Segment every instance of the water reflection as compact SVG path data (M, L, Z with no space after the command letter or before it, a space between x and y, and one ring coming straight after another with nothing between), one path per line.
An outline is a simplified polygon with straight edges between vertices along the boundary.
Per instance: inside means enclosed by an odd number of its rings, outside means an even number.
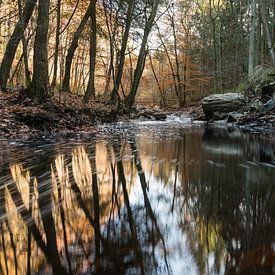
M177 127L151 127L139 126L101 135L75 140L44 141L9 144L2 142L0 157L0 274L193 274L269 274L274 272L275 260L275 195L274 191L275 167L275 139L243 134L237 131L231 132L221 129L184 129Z

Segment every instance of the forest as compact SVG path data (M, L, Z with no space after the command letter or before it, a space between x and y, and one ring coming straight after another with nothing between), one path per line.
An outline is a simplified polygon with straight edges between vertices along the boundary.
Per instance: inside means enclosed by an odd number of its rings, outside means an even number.
M178 0L78 0L74 1L58 0L21 0L15 1L1 0L0 5L0 84L3 95L11 97L7 100L0 100L1 109L10 104L17 94L22 107L29 105L31 100L34 107L41 106L50 99L66 102L67 107L76 107L82 112L86 105L88 114L93 109L98 109L97 102L101 102L104 106L100 105L102 119L112 121L118 112L130 114L136 103L167 108L185 108L191 105L199 105L202 98L210 94L237 93L244 92L254 95L257 85L268 84L275 81L274 73L275 61L274 47L275 35L275 0L198 0L194 1ZM25 119L21 119L25 124L29 124L29 113ZM8 120L12 120L4 111L1 116ZM36 120L39 126L44 113ZM22 118L22 112L15 116ZM46 118L49 123L52 118Z
M0 274L43 274L47 275L74 274L167 274L172 275L275 274L275 15L275 0L0 0Z

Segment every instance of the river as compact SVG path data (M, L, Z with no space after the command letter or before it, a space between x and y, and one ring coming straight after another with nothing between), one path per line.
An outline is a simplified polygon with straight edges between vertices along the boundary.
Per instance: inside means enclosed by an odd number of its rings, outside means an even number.
M200 274L271 274L275 272L275 141L272 137L244 133L238 130L230 131L224 128L184 124L176 121L172 123L122 123L102 126L96 135L83 135L72 138L47 138L36 140L26 140L0 141L0 274Z

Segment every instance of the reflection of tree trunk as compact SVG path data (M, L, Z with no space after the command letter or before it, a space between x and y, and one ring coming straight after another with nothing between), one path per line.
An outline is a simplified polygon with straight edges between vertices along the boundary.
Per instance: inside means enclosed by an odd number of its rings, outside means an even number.
M63 206L63 200L61 192L61 186L65 184L64 182L59 182L58 189L58 199L60 211L60 215L62 226L63 233L63 237L65 252L66 257L68 265L69 270L69 274L72 274L72 268L69 253L68 249L67 234L66 229L65 214Z
M144 198L144 203L147 211L152 221L156 228L158 236L159 236L162 242L164 250L165 263L167 268L168 274L169 272L169 268L167 258L167 254L166 249L165 242L160 230L153 210L151 206L150 201L147 194L147 185L145 175L142 168L141 163L140 157L139 157L137 148L135 138L132 138L130 144L131 149L134 157L134 161L137 169L140 180L141 185Z
M6 274L9 274L8 270L7 259L6 249L4 233L3 222L2 220L0 224L1 237L1 241L4 257L5 266ZM6 213L6 201L5 192L5 188L1 188L0 191L0 218L1 218L5 217ZM1 166L0 168L0 172L2 172L3 168ZM0 268L1 266L1 260L0 262ZM1 272L1 267L0 270Z
M69 179L72 179L71 186L72 191L75 193L76 199L79 205L79 206L83 211L87 219L91 225L94 229L95 231L96 224L95 226L95 222L88 209L81 196L81 192L79 188L71 171L72 169L69 168ZM121 261L116 255L116 251L109 246L108 243L104 240L102 236L100 234L100 239L104 248L109 254L110 259L112 259L117 270L121 270Z
M6 223L7 228L9 232L10 237L11 245L13 251L14 259L14 264L15 274L17 275L18 273L18 264L17 259L16 246L14 240L13 234L8 221Z
M72 191L75 193L76 199L79 205L79 206L83 211L86 217L89 221L93 228L94 226L95 228L95 223L93 218L90 213L86 205L81 196L81 191L78 186L74 177L70 171L73 169L69 169L69 174L70 172L69 179L72 179L71 186Z
M53 254L53 250L48 248L49 245L53 246L52 245L52 243L50 244L51 240L49 240L53 237L51 235L49 239L50 232L46 229L47 223L45 218L43 219L43 223L45 230L47 238L47 246L44 242L39 230L36 225L35 221L33 219L31 210L26 208L23 201L21 194L17 187L15 183L10 184L7 185L7 189L8 189L12 199L17 209L19 209L19 214L23 221L29 229L29 230L34 238L39 247L45 255L52 266L54 271L59 272L55 274L67 274L66 270L60 265L59 256L58 259L55 258L56 254ZM42 219L44 213L41 213ZM46 211L48 212L48 210L46 207ZM41 201L41 196L40 199ZM56 237L55 235L54 238Z
M7 260L7 255L6 250L5 239L4 232L3 223L1 223L1 228L0 226L1 234L1 239L3 251L5 264L6 274L9 274L9 272Z
M32 234L38 245L43 252L48 258L48 259L52 258L49 255L46 244L44 242L39 230L38 229L33 218L31 214L31 211L26 208L22 199L22 197L15 183L11 183L13 184L8 184L7 187L11 196L12 199L17 209L20 209L19 214L22 219L27 226L28 226L29 230Z
M100 266L100 240L101 236L100 231L100 218L99 199L98 186L96 168L96 141L94 145L94 146L91 147L91 153L92 157L91 158L92 178L93 201L94 205L94 216L95 228L94 226L95 234L95 254L96 268L98 269Z
M176 161L177 161L176 163L175 172L174 187L173 198L172 203L171 210L172 214L174 211L174 207L176 196L176 191L178 175L179 162L179 158L181 154L181 147L177 140L176 143L176 150L178 147ZM184 137L185 139L185 136Z
M54 221L52 214L52 184L50 179L46 179L42 177L38 177L38 195L39 193L38 202L39 208L45 233L47 242L47 248L51 257L51 263L53 270L53 274L66 274L66 271L61 265L57 246L56 233ZM45 185L42 183L47 183L46 187L48 188L45 190ZM45 172L44 170L40 172Z
M26 275L31 275L31 241L32 243L31 233L28 227L27 246L27 268Z
M29 228L28 226L27 232L28 230L27 235L27 269L26 273L27 275L31 275L31 247L32 237L31 232ZM32 199L34 188L33 180L30 180L29 185L29 210L32 214Z
M117 167L118 179L122 186L124 197L124 199L127 211L129 224L131 232L131 237L135 244L135 250L137 259L140 269L141 274L145 274L144 267L143 259L142 258L142 254L140 246L137 235L136 228L130 204L129 197L127 189L127 184L125 176L124 171L122 160L117 145L114 145L114 150L117 161Z

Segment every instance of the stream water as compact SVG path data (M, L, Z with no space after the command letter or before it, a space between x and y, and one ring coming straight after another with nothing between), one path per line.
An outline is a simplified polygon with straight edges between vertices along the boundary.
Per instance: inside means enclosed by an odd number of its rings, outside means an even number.
M0 274L189 274L275 274L275 142L273 138L219 128L215 129L202 126L190 126L175 121L171 123L129 123L102 126L97 135L76 138L31 140L0 141Z

